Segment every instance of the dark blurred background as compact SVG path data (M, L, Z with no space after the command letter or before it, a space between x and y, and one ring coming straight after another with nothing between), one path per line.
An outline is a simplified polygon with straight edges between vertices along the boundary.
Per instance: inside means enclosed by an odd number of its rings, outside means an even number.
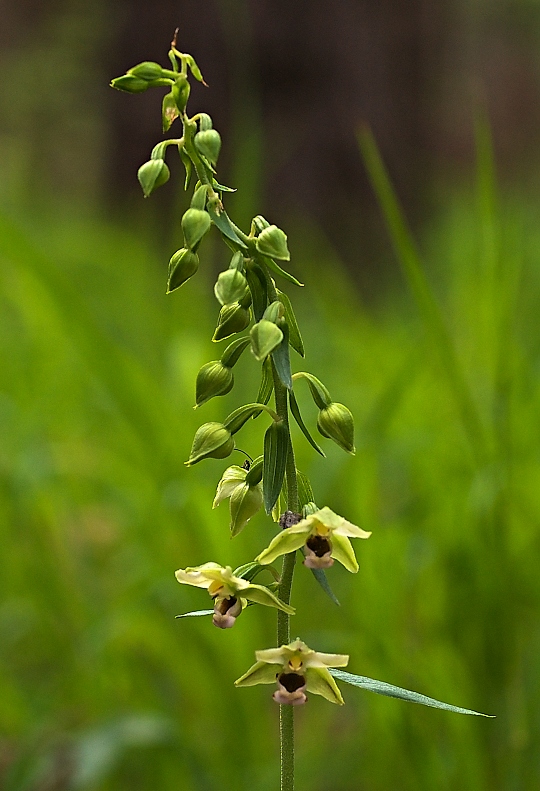
M335 567L329 576L342 605L336 609L299 565L293 595L299 634L322 651L351 653L350 670L498 716L495 721L461 717L345 688L343 710L313 696L297 718L298 788L313 791L536 791L540 785L540 483L540 329L537 316L540 297L540 2L536 0L329 2L77 0L1 3L0 45L0 791L275 790L277 778L277 709L265 688L235 690L232 683L253 662L253 650L274 644L274 614L254 606L225 634L201 618L175 621L175 614L207 606L205 593L176 585L174 569L213 560L234 565L255 556L276 530L262 514L231 544L226 504L212 512L211 501L227 460L184 468L196 427L256 398L259 370L246 353L237 366L233 393L192 412L198 368L221 352L210 341L219 308L211 293L217 270L228 266L228 253L213 233L203 242L198 276L168 298L164 294L167 260L181 244L179 221L186 203L180 166L170 156L172 180L144 202L135 174L160 138L161 89L134 96L110 90L109 81L143 59L165 62L175 27L180 49L194 55L210 87L194 84L188 110L210 112L223 139L218 178L239 190L226 198L227 210L244 229L258 212L287 230L292 257L290 267L307 288L281 283L294 302L307 350L306 362L295 356L292 368L312 371L355 413L358 454L349 458L325 441L326 460L318 458L296 433L297 463L313 482L318 501L374 533L358 550L362 570L355 578ZM372 128L414 238L395 220L386 226L356 139L366 123ZM260 451L263 417L243 428L242 443L255 457ZM306 421L313 429L317 415L305 392L297 393Z

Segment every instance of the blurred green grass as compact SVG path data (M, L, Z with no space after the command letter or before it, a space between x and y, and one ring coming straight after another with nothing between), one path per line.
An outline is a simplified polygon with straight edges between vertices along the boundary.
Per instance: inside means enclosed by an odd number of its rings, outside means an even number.
M165 298L163 248L151 236L70 212L0 217L1 448L0 777L5 790L66 789L275 789L277 780L277 708L263 687L236 691L231 684L253 661L253 650L274 644L274 615L261 608L250 608L231 632L219 632L204 620L174 621L174 614L207 606L203 592L179 588L174 569L211 560L233 564L253 557L275 531L272 523L260 515L234 543L228 538L226 506L210 510L215 484L228 461L209 461L189 470L183 467L196 427L257 394L257 366L246 356L238 365L233 393L193 412L195 372L217 353L210 340L218 305L211 299L212 263L221 255L208 243L205 270L179 293ZM344 689L347 705L341 710L313 697L298 715L298 787L315 791L453 789L537 789L539 780L539 498L538 470L540 331L537 318L540 293L538 202L523 195L496 195L487 139L480 129L477 183L447 191L444 210L424 230L420 245L429 276L428 293L446 339L442 348L428 310L418 309L397 269L395 285L377 306L363 306L329 243L307 221L298 219L288 228L295 270L308 286L292 294L307 348L307 360L293 363L318 375L356 415L358 456L351 459L326 442L327 460L319 459L298 435L298 466L311 476L318 499L374 533L358 550L362 569L356 578L335 567L329 574L343 607L335 608L300 566L292 599L298 610L293 630L318 649L351 653L350 670L411 688L446 701L498 715L495 721L478 721ZM264 428L260 418L242 432L242 445L256 455ZM304 392L299 393L306 419L316 417ZM473 411L478 430L471 435L467 409ZM447 352L461 384L449 375Z

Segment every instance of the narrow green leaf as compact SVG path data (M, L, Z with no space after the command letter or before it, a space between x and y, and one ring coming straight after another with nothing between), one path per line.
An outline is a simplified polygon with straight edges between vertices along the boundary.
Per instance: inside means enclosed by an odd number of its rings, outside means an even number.
M274 423L277 418L276 413L271 409L258 403L251 403L240 407L233 411L225 420L223 424L232 435L238 432L252 415L260 410L266 411L273 417Z
M297 468L296 471L298 494L299 507L302 508L309 503L314 501L314 494L308 477Z
M283 334L283 339L279 345L271 354L276 370L281 381L289 391L292 390L292 379L289 354L289 332L286 322L280 322L280 328Z
M213 609L208 609L206 610L193 611L175 616L176 619L191 617L211 615L215 614Z
M247 249L245 244L237 235L225 211L218 214L208 205L208 212L213 222L221 233L226 237L231 240L237 245L243 249Z
M303 287L304 284L299 281L292 275L286 271L281 268L274 260L266 256L262 256L265 264L274 272L282 277L286 280L298 286Z
M186 174L185 179L184 186L184 190L187 190L190 182L192 170L192 163L191 159L183 147L179 145L179 151L180 157L184 166Z
M226 348L221 357L221 361L226 367L232 368L236 363L245 349L249 346L251 341L249 337L243 337L235 340Z
M267 358L262 365L261 383L260 384L256 400L258 403L266 405L270 399L273 389L273 380L271 364L271 359ZM255 419L260 415L263 410L260 410L252 415L253 419Z
M231 188L224 185L219 184L215 179L212 180L212 185L216 190L221 191L219 192L224 191L233 193L237 191L237 189L235 188Z
M313 438L304 423L293 390L289 390L289 396L291 412L296 422L304 435L310 444L321 456L325 457L325 454L318 444Z
M284 421L272 421L272 423L265 433L264 444L263 485L264 502L266 513L270 514L280 494L285 474L286 463L289 450L289 438L288 429Z
M289 328L289 342L292 347L301 357L305 356L304 346L296 318L289 297L283 292L277 289L278 298L284 308L286 321Z
M327 595L331 599L335 605L340 606L340 602L339 601L333 592L329 584L324 569L312 569L311 570L315 578L323 590Z
M401 688L388 683L373 679L356 675L337 669L330 669L330 673L337 679L350 684L382 695L416 703L457 713L491 718L496 715L489 715L445 703L419 693Z
M267 289L267 282L263 271L260 266L254 263L250 263L246 268L245 274L250 290L252 297L253 312L256 321L261 321L268 302Z
M295 380L303 378L308 382L309 387L313 400L319 409L324 409L332 404L332 400L328 390L317 377L307 372L298 372L293 375Z

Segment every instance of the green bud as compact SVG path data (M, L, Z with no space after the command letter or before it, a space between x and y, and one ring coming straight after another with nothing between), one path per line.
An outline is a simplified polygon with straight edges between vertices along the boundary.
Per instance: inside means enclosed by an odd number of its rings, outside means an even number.
M163 159L152 159L142 165L138 171L138 179L141 185L145 197L149 197L155 189L164 184L170 179L170 172L168 167Z
M191 250L195 249L203 237L209 231L211 224L211 220L209 215L206 211L198 209L190 208L184 214L181 222L186 246Z
M219 156L221 145L221 139L219 133L214 129L210 129L198 132L195 136L194 140L195 146L200 154L202 154L211 164L216 164Z
M164 133L168 131L174 121L179 115L179 111L172 93L172 91L164 96L162 104L162 128Z
M172 88L172 94L178 109L180 112L184 112L190 93L190 85L187 79L184 75L179 75Z
M230 498L230 504L231 522L230 527L232 537L236 536L245 526L250 519L261 509L263 502L262 488L260 484L251 487L248 483L243 483L235 488Z
M325 437L331 439L339 445L345 451L354 455L355 451L354 440L354 422L352 414L348 408L342 404L333 401L330 405L320 410L317 421L317 426L320 433Z
M258 215L252 219L252 229L259 235L262 231L270 226L270 224L262 215Z
M243 331L249 325L251 318L249 308L243 307L238 303L232 303L221 308L216 329L212 340L216 342L226 338L233 334Z
M197 254L183 247L175 253L171 258L169 264L169 271L167 287L167 293L170 293L180 287L196 273L199 267L199 259Z
M149 86L147 81L130 74L127 74L120 77L113 79L110 84L113 88L130 93L140 93L146 91Z
M271 322L278 323L280 319L284 316L285 311L284 306L281 301L275 300L266 308L262 318Z
M290 254L287 245L287 237L285 233L275 225L271 225L262 230L256 241L256 246L259 253L266 256L280 260L290 261Z
M206 131L212 129L213 125L211 117L205 113L199 113L199 125L200 131Z
M214 288L214 292L217 299L221 305L225 305L242 301L249 289L247 281L243 273L236 269L229 269L219 274Z
M257 361L261 362L280 344L283 339L283 333L276 324L266 319L261 319L261 321L255 324L252 328L250 334L252 351Z
M197 431L195 435L189 459L185 464L191 466L205 458L216 458L220 459L225 458L231 454L234 448L234 440L229 432L222 423L210 422L202 425Z
M214 397L225 395L232 389L234 382L234 378L232 370L220 361L213 361L206 364L199 370L196 381L196 403L197 407Z
M159 79L163 77L163 68L158 63L147 61L148 62L143 62L128 70L127 74L132 75L142 80L150 81Z

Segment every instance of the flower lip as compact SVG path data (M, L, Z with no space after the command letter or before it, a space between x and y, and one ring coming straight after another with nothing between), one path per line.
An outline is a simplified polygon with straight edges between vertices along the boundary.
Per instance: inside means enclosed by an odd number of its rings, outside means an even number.
M273 697L274 701L282 705L291 705L296 706L305 704L307 701L307 697L305 693L306 685L306 679L300 674L294 672L290 673L280 673L277 679L278 689L274 692Z
M290 693L295 692L303 687L305 687L306 681L303 675L295 672L288 673L281 673L278 677L277 682L282 686Z

